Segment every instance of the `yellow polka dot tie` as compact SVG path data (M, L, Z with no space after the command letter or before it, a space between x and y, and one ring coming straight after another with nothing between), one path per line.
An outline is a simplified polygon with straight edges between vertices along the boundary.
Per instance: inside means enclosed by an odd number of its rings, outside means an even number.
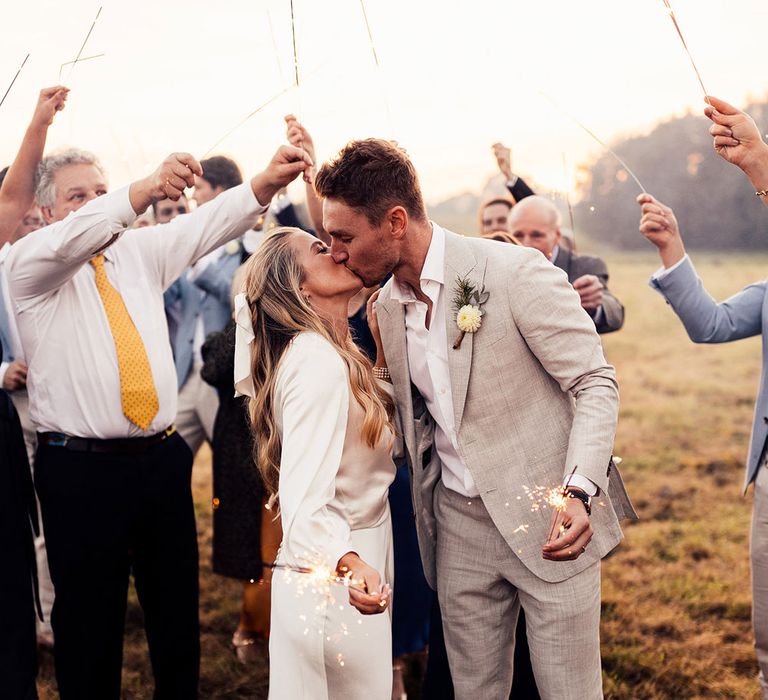
M137 426L146 430L159 410L159 402L147 354L142 340L120 294L108 280L104 267L104 255L97 255L89 261L95 270L95 282L107 316L116 349L120 378L122 407L124 415Z

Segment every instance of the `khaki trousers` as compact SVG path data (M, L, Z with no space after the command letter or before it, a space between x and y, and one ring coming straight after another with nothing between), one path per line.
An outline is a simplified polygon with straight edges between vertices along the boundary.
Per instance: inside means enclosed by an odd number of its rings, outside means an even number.
M497 530L480 498L469 499L447 488L440 482L436 489L437 546L436 555L438 595L443 619L446 647L457 700L507 700L512 684L515 631L520 605L524 610L532 665L541 700L599 700L603 697L599 634L600 612L600 562L573 577L558 583L548 583L534 576L517 557Z

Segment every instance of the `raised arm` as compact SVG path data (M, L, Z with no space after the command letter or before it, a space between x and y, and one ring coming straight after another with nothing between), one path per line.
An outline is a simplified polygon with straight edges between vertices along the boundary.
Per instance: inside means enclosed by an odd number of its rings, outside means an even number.
M317 237L330 246L332 241L323 226L322 203L316 192L314 185L315 168L312 168L305 179L306 185L306 202L311 221L316 233ZM287 139L292 145L306 150L313 162L316 162L315 149L312 137L303 125L299 123L295 116L291 114L285 117L287 128Z
M154 271L163 287L170 285L189 266L208 253L245 233L253 224L279 190L314 164L306 152L291 146L281 146L263 171L254 176L251 180L228 190L188 214L179 215L168 223L132 230L127 234L138 242L139 250L147 262L148 270ZM184 186L181 180L172 177L168 188L168 197L177 200Z
M61 85L41 90L32 119L28 127L17 155L9 169L0 191L0 247L11 240L15 230L34 200L35 176L37 166L42 158L48 132L56 113L64 108L69 90Z
M768 206L768 146L763 142L761 134L754 121L749 115L719 98L709 96L705 99L710 103L704 112L714 124L710 128L714 149L723 159L739 167L746 174L764 205Z
M116 241L136 217L137 212L143 212L153 201L169 197L178 199L184 187L194 185L194 174L201 172L199 164L188 153L171 155L149 176L117 191L91 200L65 218L24 237L11 248L5 264L11 293L18 305L23 306L34 302L36 297L53 292L74 276L83 264Z
M495 143L492 147L500 172L505 176L505 184L512 197L518 202L526 197L534 195L534 192L523 179L513 173L511 165L511 149L501 143Z
M653 276L650 284L665 297L683 323L691 340L698 343L721 343L756 335L762 333L762 311L766 288L766 282L752 284L719 305L705 289L685 251L677 220L672 209L647 193L638 197L642 213L640 232L658 248L664 269Z

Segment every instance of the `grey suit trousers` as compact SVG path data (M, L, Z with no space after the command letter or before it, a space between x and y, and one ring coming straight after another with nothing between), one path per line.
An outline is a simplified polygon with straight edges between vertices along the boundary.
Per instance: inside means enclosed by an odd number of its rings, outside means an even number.
M753 500L753 509L750 548L752 571L752 587L753 603L752 618L757 659L759 667L759 680L762 699L768 700L768 449L765 448L755 482Z
M549 583L533 575L514 553L496 528L480 498L467 498L447 488L440 481L435 490L435 512L437 523L436 559L438 592L442 613L447 651L457 700L507 700L512 683L515 628L521 604L525 612L532 666L542 700L598 700L603 697L599 637L600 607L600 562L563 582Z

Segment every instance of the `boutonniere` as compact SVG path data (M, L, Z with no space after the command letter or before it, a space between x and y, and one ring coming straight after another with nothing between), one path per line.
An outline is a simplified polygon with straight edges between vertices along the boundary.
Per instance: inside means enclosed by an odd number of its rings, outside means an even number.
M227 243L225 249L225 253L228 255L233 255L239 252L240 248L240 244L238 240L234 240Z
M466 333L476 333L481 326L484 313L482 306L488 299L490 295L481 283L479 290L467 277L457 277L453 300L454 308L456 312L456 323L460 332L453 345L453 349L459 349Z

